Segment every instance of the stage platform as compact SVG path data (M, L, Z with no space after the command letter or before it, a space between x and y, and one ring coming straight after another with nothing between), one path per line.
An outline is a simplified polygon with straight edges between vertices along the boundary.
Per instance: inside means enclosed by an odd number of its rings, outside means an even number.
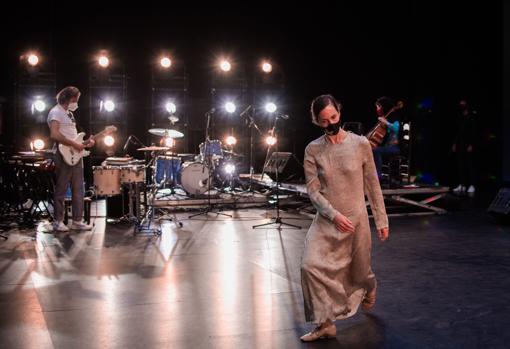
M179 228L172 222L161 222L162 235L134 235L132 224L106 224L104 199L92 204L94 230L85 232L54 233L45 231L43 221L34 229L5 231L10 239L0 242L0 334L4 348L195 348L463 348L507 348L509 343L510 301L508 278L501 277L510 273L508 259L509 229L496 224L485 212L469 210L434 216L390 218L390 239L382 244L372 231L372 267L379 284L377 303L372 313L359 312L351 318L337 322L337 338L309 344L300 343L299 336L314 328L304 320L300 268L306 234L311 221L306 216L289 211L281 214L284 221L300 225L303 229L252 229L252 225L269 222L275 211L255 208L226 211L232 218L210 214L188 219L189 213L177 213L184 226Z
M413 184L396 188L382 188L382 192L385 200L388 216L413 215L446 214L447 210L437 205L440 199L444 198L451 190L445 186L434 186L422 184ZM305 183L282 183L278 186L282 193L292 192L303 198L308 199L308 196ZM265 175L263 181L260 175L254 175L253 180L259 185L271 188L277 186L275 182ZM309 207L306 211L313 211ZM369 206L368 199L365 203Z

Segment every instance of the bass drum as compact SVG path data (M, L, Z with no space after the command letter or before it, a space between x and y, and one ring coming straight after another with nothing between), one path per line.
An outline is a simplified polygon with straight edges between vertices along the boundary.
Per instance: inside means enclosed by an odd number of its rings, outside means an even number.
M209 167L205 164L198 162L186 162L182 165L181 174L181 185L186 192L190 195L197 195L204 194L208 189L209 171Z

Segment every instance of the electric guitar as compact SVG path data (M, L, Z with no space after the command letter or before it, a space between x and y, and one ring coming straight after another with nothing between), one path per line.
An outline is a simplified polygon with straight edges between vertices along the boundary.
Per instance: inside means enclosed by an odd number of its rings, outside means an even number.
M90 151L84 149L84 150L79 151L72 147L63 144L59 144L58 148L64 160L64 162L71 166L75 165L84 157L89 155ZM89 138L95 139L103 135L109 134L118 130L115 126L107 126L104 130L95 135L93 135ZM81 144L84 144L83 137L84 139L85 133L81 132L75 137L74 141Z

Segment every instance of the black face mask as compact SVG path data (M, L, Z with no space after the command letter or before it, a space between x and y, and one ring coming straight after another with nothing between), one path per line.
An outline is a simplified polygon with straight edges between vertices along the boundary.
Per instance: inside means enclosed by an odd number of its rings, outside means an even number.
M339 122L333 124L329 124L327 127L323 128L324 132L328 135L334 135L338 134L340 127L340 121L337 121Z

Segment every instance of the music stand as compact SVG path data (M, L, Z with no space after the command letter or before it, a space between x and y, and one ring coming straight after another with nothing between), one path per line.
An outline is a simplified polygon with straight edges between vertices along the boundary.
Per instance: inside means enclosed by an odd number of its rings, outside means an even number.
M275 151L271 155L264 166L263 175L266 170L269 173L275 173L276 181L276 217L271 217L276 221L252 226L253 229L274 224L278 224L277 229L281 229L282 225L297 229L301 229L301 227L299 226L283 222L281 218L279 213L280 209L279 202L279 188L280 184L278 175L283 173L283 171L288 161L293 154L289 152L282 152Z

